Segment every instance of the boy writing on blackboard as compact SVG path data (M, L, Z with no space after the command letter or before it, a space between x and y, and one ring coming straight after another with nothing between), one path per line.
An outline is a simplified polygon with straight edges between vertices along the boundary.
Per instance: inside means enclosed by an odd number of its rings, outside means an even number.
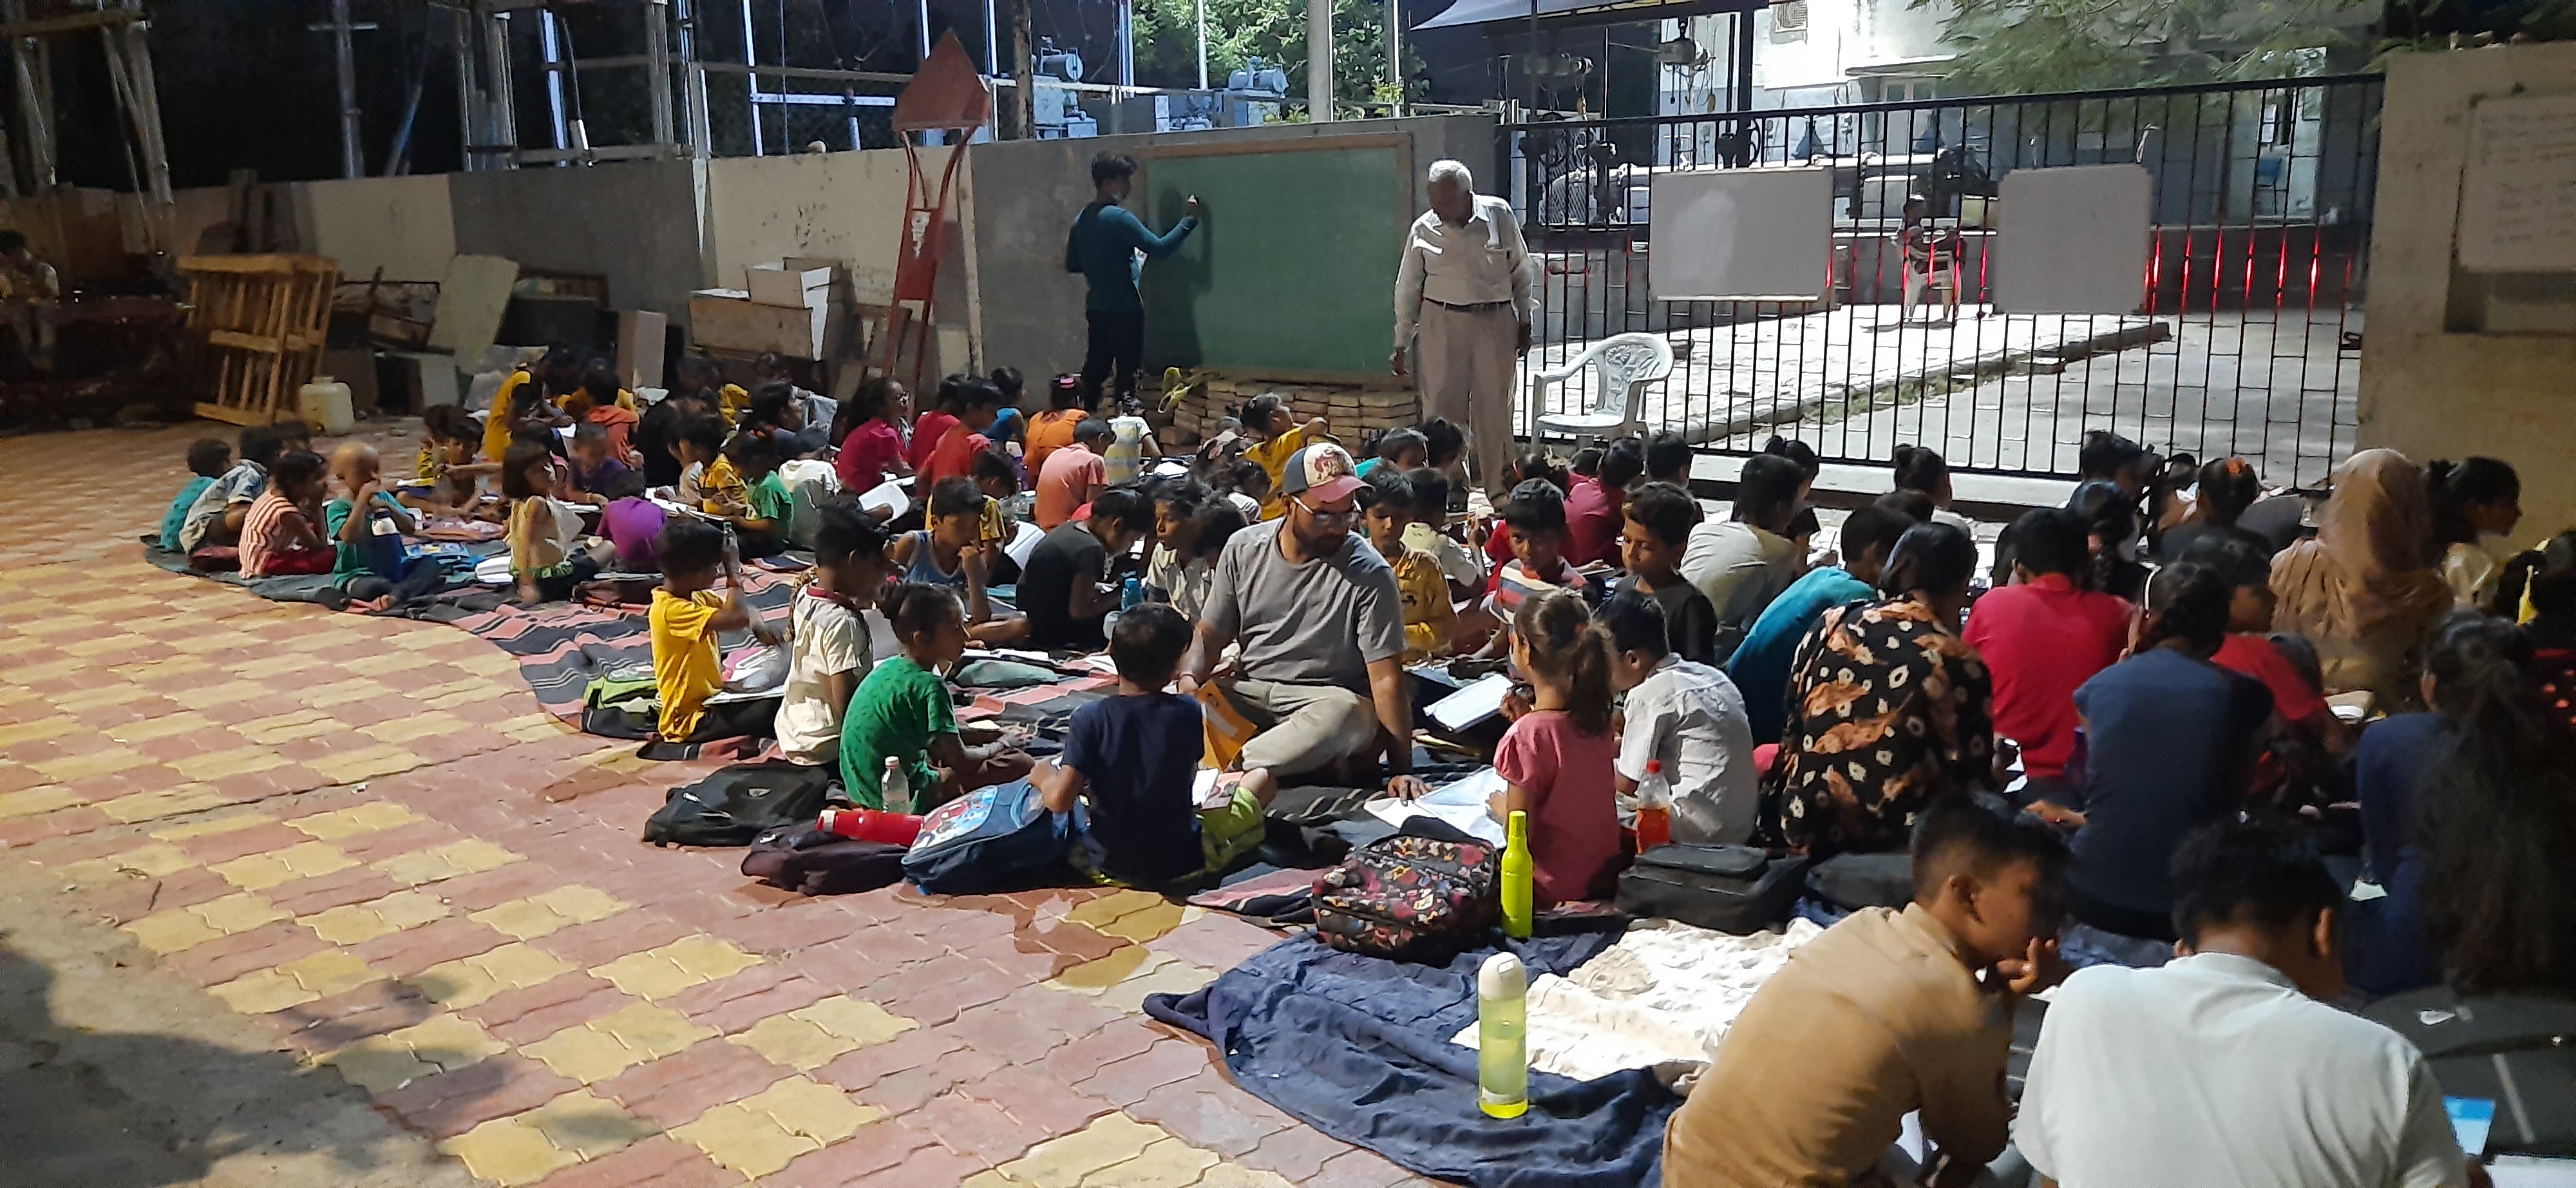
M1086 402L1096 404L1103 393L1103 380L1112 380L1122 409L1132 411L1137 407L1134 393L1143 340L1144 314L1138 289L1143 258L1172 255L1196 226L1199 203L1194 195L1185 202L1184 215L1167 233L1157 236L1121 204L1130 194L1137 163L1125 155L1101 153L1091 163L1096 198L1077 217L1068 239L1064 270L1087 277L1088 348L1081 375Z

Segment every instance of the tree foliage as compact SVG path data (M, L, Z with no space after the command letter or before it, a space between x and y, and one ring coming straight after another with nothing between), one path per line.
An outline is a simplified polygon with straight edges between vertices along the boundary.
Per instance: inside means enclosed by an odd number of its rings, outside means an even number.
M1290 98L1303 99L1308 59L1304 0L1205 0L1209 84L1224 87L1228 74L1255 59L1286 71ZM1333 61L1336 98L1346 102L1387 99L1387 7L1377 0L1334 0ZM1135 0L1134 13L1138 84L1165 87L1187 87L1196 85L1197 0ZM1419 58L1407 51L1408 92L1421 94Z
M2341 17L2360 0L1956 0L1943 35L1959 54L1945 78L1945 91L1966 94L2023 94L2291 76L2314 71L2322 62L2315 49L2335 54L2356 49ZM1917 8L1932 0L1912 0Z

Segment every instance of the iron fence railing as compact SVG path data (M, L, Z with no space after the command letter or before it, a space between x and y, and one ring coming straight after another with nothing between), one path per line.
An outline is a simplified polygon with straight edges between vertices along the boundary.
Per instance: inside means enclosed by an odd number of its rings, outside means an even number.
M1832 461L1885 462L1896 444L1933 445L1961 470L2044 476L2070 475L2084 433L2112 429L2166 453L2254 458L2271 480L2315 484L2351 448L2381 89L2378 75L2352 75L2114 91L1613 119L1543 120L1502 126L1496 157L1541 268L1539 342L1527 362L1533 372L1562 367L1595 340L1632 331L1664 336L1677 364L1646 400L1649 429L1679 431L1713 451L1748 452L1774 432L1806 441ZM1666 171L1803 165L1832 170L1831 296L1822 302L1654 300L1651 178ZM1988 264L2011 215L1995 199L1998 182L2013 169L2136 161L2152 175L2151 237L2135 315L1999 314L1991 305ZM1907 310L1901 233L1910 196L1951 250L1923 309ZM1548 390L1548 411L1595 398L1581 376Z

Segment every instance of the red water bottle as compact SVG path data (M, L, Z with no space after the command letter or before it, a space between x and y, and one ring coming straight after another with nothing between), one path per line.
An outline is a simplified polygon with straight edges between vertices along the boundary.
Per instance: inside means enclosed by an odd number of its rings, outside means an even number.
M850 839L909 846L915 842L922 828L924 817L862 808L842 809L822 810L817 825L823 832Z
M1639 784L1635 828L1638 850L1641 854L1670 842L1672 805L1670 788L1662 769L1661 760L1647 761L1644 778Z

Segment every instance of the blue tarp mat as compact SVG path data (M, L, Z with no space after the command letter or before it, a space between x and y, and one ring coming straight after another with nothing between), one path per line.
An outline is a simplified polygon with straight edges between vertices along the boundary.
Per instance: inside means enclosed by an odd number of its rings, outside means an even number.
M1467 953L1441 968L1336 952L1309 936L1281 943L1253 957L1188 997L1154 996L1144 1003L1149 1014L1213 1041L1239 1085L1331 1137L1365 1147L1414 1172L1484 1188L1555 1188L1585 1185L1649 1188L1660 1183L1660 1152L1666 1120L1681 1102L1647 1070L1629 1070L1588 1082L1533 1071L1530 1112L1509 1122L1488 1118L1478 1108L1476 1053L1448 1041L1476 1019L1475 971L1496 948ZM1512 944L1532 974L1569 972L1617 940L1617 928Z

